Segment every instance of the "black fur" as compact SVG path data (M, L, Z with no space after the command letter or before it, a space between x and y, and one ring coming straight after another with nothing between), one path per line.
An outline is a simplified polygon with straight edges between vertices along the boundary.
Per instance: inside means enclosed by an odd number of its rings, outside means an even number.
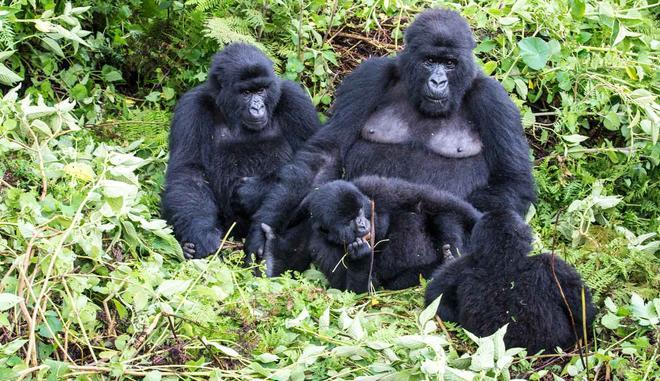
M273 71L272 62L253 46L242 44L231 44L213 58L207 81L183 95L175 109L169 137L170 156L162 201L163 215L174 228L175 236L182 245L186 258L201 258L216 250L227 229L236 221L232 236L240 238L245 236L251 214L257 209L263 196L276 178L275 173L292 158L294 153L318 127L318 117L309 97L301 87L291 82L279 79ZM249 100L259 91L258 98L265 107L265 115L256 121L251 117Z
M375 204L374 225L376 247L371 280L373 284L392 289L400 289L418 284L420 276L428 277L431 271L439 265L448 253L443 252L444 243L451 242L453 247L462 247L462 239L482 214L459 198L447 192L437 191L430 187L411 183L400 179L365 176L350 182L338 180L327 183L309 193L303 202L304 213L308 213L311 225L306 246L295 251L273 250L275 258L266 258L268 275L275 276L287 268L304 268L312 259L328 278L332 287L359 292L367 292L371 265L371 249L365 236L370 233L371 199ZM276 241L289 249L299 236L288 233ZM279 266L285 262L288 266Z
M328 181L343 178L349 180L368 175L399 178L418 184L449 192L468 202L481 211L504 208L523 214L535 199L535 193L528 148L517 109L499 83L479 72L472 58L473 37L467 24L456 12L436 9L423 12L406 31L406 47L397 58L374 58L366 61L344 80L338 90L333 112L327 126L314 135L279 176L278 184L271 190L255 215L247 242L247 251L255 253L263 252L266 240L260 224L272 226L277 237L285 235L292 218L291 213L312 189ZM449 130L460 142L475 135L479 141L471 143L470 149L478 148L477 154L467 157L441 155L445 142L434 142L433 137ZM434 70L446 76L448 85L443 93L448 97L431 102L428 98L428 80ZM378 113L391 123L380 131L363 130ZM427 221L409 215L407 226L427 226ZM416 243L400 241L401 259ZM369 136L373 134L385 143ZM373 123L378 128L384 123Z
M442 319L459 323L467 330L479 336L488 336L504 325L509 324L505 338L506 346L527 348L532 354L542 349L551 350L557 347L567 348L577 341L575 334L582 338L582 323L581 290L585 287L587 327L589 332L595 313L590 293L583 284L579 275L569 264L549 254L528 257L532 240L531 232L520 216L511 211L495 211L485 214L473 229L466 255L445 264L434 273L426 291L426 305L430 304L442 293L441 301L437 313ZM553 275L553 266L575 322L575 332L572 325L569 314Z

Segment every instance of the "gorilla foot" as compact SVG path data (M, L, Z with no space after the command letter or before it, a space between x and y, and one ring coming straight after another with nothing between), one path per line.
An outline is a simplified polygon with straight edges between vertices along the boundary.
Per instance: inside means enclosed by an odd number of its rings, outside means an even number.
M196 250L194 244L190 242L184 242L182 246L183 254L185 259L194 259L196 254Z
M363 238L357 238L356 240L348 245L347 249L350 260L357 260L365 258L371 254L371 247L368 242L368 241Z

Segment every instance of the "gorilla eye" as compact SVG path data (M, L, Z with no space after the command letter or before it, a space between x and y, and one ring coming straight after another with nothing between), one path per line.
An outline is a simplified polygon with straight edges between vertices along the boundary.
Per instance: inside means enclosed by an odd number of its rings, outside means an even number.
M241 93L243 96L247 96L251 94L252 93L248 90L245 90L241 91Z
M428 58L423 61L424 66L431 66L437 63L435 59L433 58Z
M448 68L453 69L456 65L457 61L454 59L447 59L445 62L445 66Z

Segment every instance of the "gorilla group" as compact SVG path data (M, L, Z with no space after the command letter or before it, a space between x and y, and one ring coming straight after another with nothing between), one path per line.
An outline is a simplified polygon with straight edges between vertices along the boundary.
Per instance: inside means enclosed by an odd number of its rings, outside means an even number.
M583 284L579 275L570 265L550 254L527 257L531 249L532 236L529 228L519 216L510 211L496 211L485 214L475 226L465 255L445 264L434 273L426 291L427 306L442 294L437 313L443 320L458 322L467 330L478 336L488 336L504 325L509 324L504 340L508 347L525 347L532 353L557 347L567 348L583 337L583 321L589 333L595 313L590 294ZM583 288L585 292L585 321L583 320L582 295Z
M372 58L360 65L338 88L332 114L326 126L320 130L297 153L292 163L286 165L254 216L246 244L246 251L266 260L267 272L277 274L280 270L304 262L291 257L311 255L302 242L292 242L288 237L314 223L308 218L294 218L294 211L312 190L330 181L340 179L350 181L368 175L402 179L411 184L449 193L480 211L508 209L523 215L535 197L528 146L523 131L518 110L499 83L481 73L474 61L472 51L475 45L471 30L463 18L454 11L433 9L423 12L406 31L404 50L395 58ZM404 281L383 283L384 287L403 288L419 284L419 276L428 276L443 258L443 246L449 244L453 253L459 252L469 236L456 227L438 241L432 215L411 208L407 213L391 214L384 250L397 251L392 255L397 258L384 273L405 270L411 273ZM332 220L333 212L340 208L334 201L315 209L315 220ZM394 234L394 227L417 231L417 234ZM283 245L268 244L264 227L272 240L284 241ZM433 250L419 252L411 248L426 247L430 244ZM342 197L329 197L338 202ZM283 246L297 250L281 250Z
M170 154L162 202L164 218L173 226L175 236L181 243L186 258L201 258L216 251L224 235L234 222L232 236L239 239L244 237L249 226L251 214L256 210L281 166L290 161L296 151L318 128L319 121L311 100L302 88L293 82L280 80L274 73L271 61L256 48L246 44L231 44L214 57L206 82L185 94L179 101L175 109L169 137Z
M420 277L432 278L427 291L427 304L442 294L438 315L447 320L456 321L477 335L487 335L508 322L507 344L525 347L533 351L568 345L580 338L582 283L577 273L565 263L548 255L529 257L531 234L521 217L536 199L528 145L523 132L519 112L499 83L480 72L472 56L475 43L470 27L457 12L435 9L421 13L405 32L405 47L397 57L369 58L339 85L327 125L320 129L315 109L303 88L275 76L271 62L254 47L233 43L214 57L207 82L185 94L176 106L170 134L170 156L163 199L163 215L172 225L187 258L201 258L215 251L231 225L233 238L245 238L246 259L266 260L266 275L276 276L287 270L304 270L313 262L327 277L332 287L363 293L373 287L400 289L420 284ZM593 320L594 310L587 290L586 325Z

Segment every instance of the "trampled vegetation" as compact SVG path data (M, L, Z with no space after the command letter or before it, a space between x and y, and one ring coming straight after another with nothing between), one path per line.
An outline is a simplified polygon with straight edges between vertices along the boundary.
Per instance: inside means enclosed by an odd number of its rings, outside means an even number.
M125 0L102 2L15 0L0 5L0 364L0 380L128 380L223 379L228 378L406 380L410 379L485 380L650 380L659 379L660 251L660 106L658 102L660 43L656 0L499 0L439 2L373 0L297 1L191 0L187 1ZM595 341L582 351L536 356L502 345L503 330L488 338L476 338L459 327L434 320L432 308L423 310L422 288L362 295L327 289L320 273L314 270L277 279L256 278L238 265L240 245L227 241L221 254L205 260L183 262L180 248L159 213L158 206L166 159L166 141L170 113L179 95L204 80L211 55L229 41L246 41L258 45L274 60L281 75L304 83L321 111L328 110L336 83L365 57L395 53L402 45L402 32L417 12L430 6L446 6L459 10L470 22L478 39L477 58L485 72L501 81L521 109L535 164L540 200L528 217L537 235L536 251L554 251L576 267L593 291L599 312L594 330Z

